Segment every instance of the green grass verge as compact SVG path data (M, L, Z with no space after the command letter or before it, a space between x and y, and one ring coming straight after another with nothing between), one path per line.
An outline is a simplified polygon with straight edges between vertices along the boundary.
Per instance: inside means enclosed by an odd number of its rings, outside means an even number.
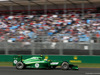
M12 67L13 65L13 63L11 62L0 62L0 66L3 67Z
M92 63L94 64L90 63L83 63L79 64L73 64L76 65L80 68L100 68L100 63ZM0 62L0 67L13 67L13 63L11 62Z
M83 63L79 64L73 64L76 65L80 68L100 68L100 63Z

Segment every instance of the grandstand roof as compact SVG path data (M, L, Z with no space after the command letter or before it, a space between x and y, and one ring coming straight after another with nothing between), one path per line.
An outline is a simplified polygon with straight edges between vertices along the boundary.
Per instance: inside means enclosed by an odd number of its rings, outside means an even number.
M9 8L7 7L11 5L15 6L24 7L28 5L29 4L33 6L42 6L46 3L48 5L56 5L54 6L60 5L65 3L68 4L75 5L83 3L83 2L90 5L91 6L96 6L96 2L97 4L100 3L100 0L0 0L0 7L4 7L5 9Z
M15 5L21 4L19 5L27 5L30 1L32 4L33 5L39 5L37 4L41 5L44 5L46 1L47 1L47 4L64 4L65 2L69 4L75 4L84 2L85 3L91 3L100 2L100 0L1 0L0 1L1 6L0 4L1 7L3 5L1 4L8 6L12 4Z

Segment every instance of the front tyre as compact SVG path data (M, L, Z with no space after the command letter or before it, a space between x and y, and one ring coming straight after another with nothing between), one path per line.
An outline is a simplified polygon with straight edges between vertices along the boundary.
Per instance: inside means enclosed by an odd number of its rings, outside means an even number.
M19 61L16 65L16 68L19 70L26 68L25 67L24 63L20 62Z
M67 62L63 62L61 66L61 69L64 70L68 70L69 68L69 64Z

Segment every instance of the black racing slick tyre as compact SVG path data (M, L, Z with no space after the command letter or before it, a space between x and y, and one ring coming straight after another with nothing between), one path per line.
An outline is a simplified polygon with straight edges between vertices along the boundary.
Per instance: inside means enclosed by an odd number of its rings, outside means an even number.
M69 68L69 64L67 62L63 62L61 66L61 69L64 70L68 70Z
M16 65L16 69L21 70L25 68L25 66L23 62L18 62Z

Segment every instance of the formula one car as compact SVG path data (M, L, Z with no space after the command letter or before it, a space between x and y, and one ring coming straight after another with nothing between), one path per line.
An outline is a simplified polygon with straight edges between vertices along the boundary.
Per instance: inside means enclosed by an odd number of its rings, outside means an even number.
M17 67L15 68L20 70L23 69L28 68L41 69L41 68L44 69L54 69L58 66L61 66L59 67L63 70L73 69L74 70L78 70L78 66L76 66L67 62L68 61L62 61L50 60L46 59L42 56L37 57L33 57L23 60L22 61L22 56L15 56L14 58L13 65Z

